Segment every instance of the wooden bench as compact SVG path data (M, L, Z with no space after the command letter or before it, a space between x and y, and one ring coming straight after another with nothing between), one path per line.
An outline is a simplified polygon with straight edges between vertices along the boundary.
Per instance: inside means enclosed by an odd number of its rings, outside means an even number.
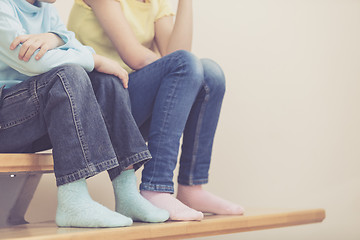
M84 240L82 239L93 240L103 239L112 240L166 240L183 239L226 234L276 228L321 222L325 217L325 211L322 209L311 209L309 210L286 211L270 210L248 210L244 216L224 216L218 215L210 216L206 216L204 220L200 222L192 221L170 221L163 223L134 223L132 227L114 228L91 228L59 228L52 222L29 224L21 225L0 229L0 239L3 240L60 240Z
M53 161L51 153L42 153L38 154L0 154L0 228L8 226L26 223L24 216L42 175L44 173L49 173L53 172Z
M200 222L193 221L185 222L168 221L168 222L155 224L147 223L135 223L132 227L103 229L79 228L58 228L54 222L25 224L24 216L38 184L43 173L49 173L53 172L53 161L51 153L41 153L39 154L0 154L0 239L9 239L50 240L60 239L69 240L86 239L90 240L105 239L119 239L119 235L124 240L130 239L134 240L169 239L182 239L250 231L322 222L325 217L325 212L323 209L291 210L247 210L245 216L224 216L218 215L210 216L206 216L204 220Z

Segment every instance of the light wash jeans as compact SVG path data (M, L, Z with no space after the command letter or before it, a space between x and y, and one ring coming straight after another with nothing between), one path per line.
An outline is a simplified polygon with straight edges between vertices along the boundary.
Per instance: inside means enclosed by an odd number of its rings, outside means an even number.
M197 185L207 183L214 136L216 130L225 89L225 79L222 69L213 61L206 59L200 60L190 53L185 51L177 51L164 57L140 70L134 72L129 75L129 91L133 115L144 137L148 142L148 146L153 159L145 164L142 176L141 190L165 192L174 193L173 172L176 166L181 135L183 139L178 182L184 185Z
M53 148L54 168L57 186L95 175L107 169L112 180L123 170L134 163L135 168L140 167L142 163L151 158L150 154L131 113L128 91L122 87L119 79L113 76L95 72L88 74L80 66L72 65L64 65L41 75L33 77L8 89L3 89L0 93L0 153L28 153Z

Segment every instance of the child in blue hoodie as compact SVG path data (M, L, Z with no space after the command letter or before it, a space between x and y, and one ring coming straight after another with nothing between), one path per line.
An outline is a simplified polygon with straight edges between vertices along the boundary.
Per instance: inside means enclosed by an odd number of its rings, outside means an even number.
M58 190L58 204L56 218L57 226L70 227L111 227L130 226L133 221L160 222L167 220L169 216L167 211L156 208L141 196L137 189L134 171L147 161L151 156L132 116L127 89L128 76L125 70L117 63L107 58L95 54L91 48L81 45L75 38L73 33L67 30L61 21L53 4L54 0L0 0L0 153L29 153L53 148L54 169ZM92 200L87 189L86 178L107 170L112 181L117 211L113 211Z

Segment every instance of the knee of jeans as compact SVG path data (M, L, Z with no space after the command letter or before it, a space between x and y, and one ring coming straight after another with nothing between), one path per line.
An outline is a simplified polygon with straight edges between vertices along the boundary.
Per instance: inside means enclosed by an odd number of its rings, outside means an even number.
M204 71L203 66L199 58L198 58L193 54L192 53L185 50L179 50L173 53L178 55L179 60L180 58L179 65L184 72L185 70L186 76L186 80L195 87L200 87L204 82Z
M67 65L60 66L57 71L58 75L68 84L72 87L80 90L85 88L91 87L91 84L88 76L87 73L84 68L83 69L80 65L72 64L65 64Z
M87 74L87 73L84 68L79 65L75 64L66 64L58 67L58 71L63 71L68 74L75 75L81 74L79 75Z
M223 71L219 64L218 64L214 61L210 59L201 59L201 61L204 71L204 79L205 83L210 89L219 93L225 93L226 88L226 84L224 72Z

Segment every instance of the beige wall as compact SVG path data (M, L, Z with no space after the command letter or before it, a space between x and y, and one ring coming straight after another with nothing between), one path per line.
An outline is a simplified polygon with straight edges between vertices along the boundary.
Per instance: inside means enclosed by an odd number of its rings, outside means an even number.
M360 11L360 0L351 0L195 0L195 21L194 52L200 57L209 57L221 63L227 77L227 91L214 148L210 182L207 187L211 191L241 204L248 208L326 208L327 218L322 224L318 224L208 238L205 239L272 239L276 240L287 239L335 240L340 239L352 240L360 239L360 162ZM44 177L28 213L28 219L44 220L53 218L56 204L56 191L53 175ZM94 198L110 207L113 203L110 183L105 173L90 180L90 187ZM62 17L66 19L72 0L58 0L57 6Z

